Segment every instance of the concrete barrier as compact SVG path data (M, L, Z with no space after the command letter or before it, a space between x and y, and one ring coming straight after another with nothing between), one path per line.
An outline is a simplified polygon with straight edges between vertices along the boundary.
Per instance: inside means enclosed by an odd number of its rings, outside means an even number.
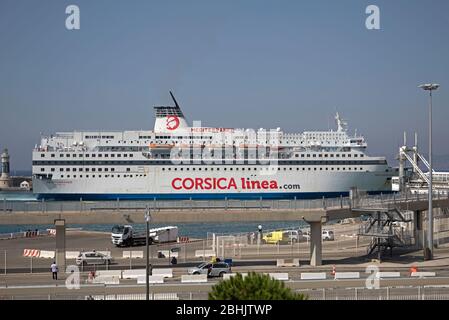
M225 273L223 276L223 280L227 280L236 275L238 273ZM242 277L245 278L248 274L249 273L241 273Z
M96 271L96 276L112 276L121 278L122 276L122 270L98 270L100 271Z
M268 273L269 276L274 279L282 281L285 281L289 280L289 276L288 273Z
M312 273L301 273L300 278L301 276L301 280L325 280L326 278L326 274L325 272L319 273L314 273L310 272Z
M336 272L335 274L335 278L336 280L341 279L359 279L360 277L360 272Z
M143 251L123 251L123 258L143 258Z
M41 250L40 252L40 256L38 257L43 258L48 258L53 259L55 256L55 251L47 251Z
M214 257L215 255L215 251L213 250L196 250L195 253L195 257Z
M277 263L276 266L279 267L298 267L300 266L299 259L277 259Z
M207 275L205 274L202 274L198 275L182 275L181 278L181 283L206 283L207 281Z
M375 276L375 277L380 279L383 278L399 278L400 276L400 272L377 272Z
M146 269L135 269L131 270L123 270L122 275L122 279L136 279L140 276L141 276L145 277L146 273Z
M40 250L34 249L24 249L23 254L24 257L30 257L39 258L40 256Z
M152 275L157 276L162 276L165 278L172 278L173 276L173 269L169 268L153 268L152 271Z
M112 284L119 284L120 280L120 277L116 276L108 276L104 275L102 276L97 276L93 279L93 283L97 283Z
M79 256L80 252L81 251L66 251L66 259L75 259Z
M150 284L163 284L164 282L164 277L159 275L153 275L148 277L149 283ZM139 276L137 279L137 284L146 284L145 275L143 276Z
M111 256L111 251L95 251L106 256Z
M436 273L434 272L412 272L411 275L411 277L421 277L419 278L428 277L435 277L436 275Z

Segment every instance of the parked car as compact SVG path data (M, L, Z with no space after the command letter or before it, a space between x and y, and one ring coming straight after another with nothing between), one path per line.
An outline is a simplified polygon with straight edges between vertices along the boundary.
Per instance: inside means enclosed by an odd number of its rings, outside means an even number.
M188 274L194 275L197 274L207 274L209 278L210 277L221 277L226 273L231 273L231 268L227 263L223 262L212 263L208 262L204 262L198 266L190 269L188 269Z
M287 243L291 243L291 242L295 243L300 241L303 240L303 235L301 230L287 230L283 232L283 240L286 240Z
M112 257L104 254L93 251L90 251L86 252L81 252L76 259L76 264L79 265L92 265L107 264L111 264L112 260Z
M329 230L323 230L322 233L322 240L325 241L333 241L334 239L334 232Z

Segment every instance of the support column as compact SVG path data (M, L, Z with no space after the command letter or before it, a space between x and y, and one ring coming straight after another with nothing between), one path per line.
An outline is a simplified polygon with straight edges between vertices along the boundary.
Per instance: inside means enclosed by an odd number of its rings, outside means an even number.
M422 212L420 211L414 211L413 214L413 231L414 243L416 248L423 248L423 237L422 218Z
M59 219L54 222L56 229L56 249L55 254L56 264L58 265L60 272L65 272L66 268L66 240L66 229L65 220L63 219Z
M322 225L321 221L319 222L309 222L310 226L310 265L313 266L318 266L322 265Z

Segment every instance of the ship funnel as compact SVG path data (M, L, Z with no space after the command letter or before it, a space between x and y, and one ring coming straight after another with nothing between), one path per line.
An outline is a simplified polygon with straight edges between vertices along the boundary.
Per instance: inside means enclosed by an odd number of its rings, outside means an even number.
M154 132L167 132L169 133L188 128L188 125L179 105L174 96L170 90L170 95L174 102L175 106L155 106L155 123Z

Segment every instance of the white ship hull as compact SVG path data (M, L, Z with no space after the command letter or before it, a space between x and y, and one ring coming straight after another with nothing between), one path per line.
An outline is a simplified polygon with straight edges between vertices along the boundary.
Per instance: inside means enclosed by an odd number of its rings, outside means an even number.
M337 172L319 171L298 171L294 168L271 175L263 175L256 171L247 174L226 172L219 175L213 175L206 172L200 173L179 175L174 172L163 172L159 168L149 169L146 177L122 178L118 181L112 178L44 180L37 179L33 181L34 191L39 198L59 200L80 200L141 199L248 199L279 199L335 197L348 194L350 189L354 187L372 193L387 192L392 190L388 179L391 175L385 172L384 165L378 168L371 168L371 172L351 172L343 171Z

